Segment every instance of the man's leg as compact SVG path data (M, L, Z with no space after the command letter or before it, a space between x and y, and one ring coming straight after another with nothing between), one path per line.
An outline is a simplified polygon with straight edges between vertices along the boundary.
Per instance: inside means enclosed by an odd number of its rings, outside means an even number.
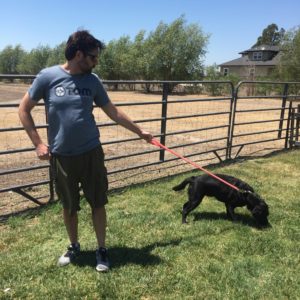
M78 216L77 211L76 211L71 214L70 215L70 211L67 209L63 209L63 213L64 223L70 240L71 244L75 244L78 243Z
M62 211L65 227L71 244L67 247L67 251L60 257L58 261L58 265L63 266L68 264L74 260L80 251L80 245L78 241L78 217L77 212L80 208L79 201L80 201L79 184L79 176L81 173L80 164L80 160L77 156L75 157L55 157L55 186L57 194L62 203L63 209L63 213Z
M105 272L109 270L109 264L107 250L105 247L106 229L107 222L106 217L106 212L105 205L101 207L92 209L92 217L95 231L98 244L98 248L96 252L96 270L100 272Z
M106 238L106 231L107 221L105 205L108 202L107 197L108 184L107 173L104 163L104 154L101 145L93 150L86 156L86 160L84 164L86 167L82 174L81 181L83 192L92 209L92 219L97 241L98 245L98 249L96 251L96 270L100 272L108 271L109 267L108 255L105 242Z
M70 213L69 209L63 209L63 213L64 223L71 243L68 247L66 252L59 258L58 263L59 266L64 266L72 262L80 252L80 245L78 242L78 216L77 211L71 214Z
M95 231L98 244L98 247L105 247L106 229L107 224L106 215L106 211L105 206L101 206L103 207L93 208L92 211L92 217L94 228Z

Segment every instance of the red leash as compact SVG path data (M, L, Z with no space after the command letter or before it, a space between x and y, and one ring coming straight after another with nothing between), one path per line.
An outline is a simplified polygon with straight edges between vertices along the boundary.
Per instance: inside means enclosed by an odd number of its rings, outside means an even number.
M152 139L150 143L160 148L164 149L169 152L185 161L193 166L198 169L206 173L212 177L222 182L232 188L238 191L241 191L237 187L224 180L216 175L210 172L194 162L186 158L172 150L161 144L158 140L154 139Z

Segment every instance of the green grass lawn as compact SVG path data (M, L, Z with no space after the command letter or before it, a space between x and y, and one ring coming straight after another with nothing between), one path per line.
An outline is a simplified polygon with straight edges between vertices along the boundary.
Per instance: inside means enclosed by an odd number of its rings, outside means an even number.
M202 174L197 171L125 189L116 193L111 193L109 198L107 242L111 264L111 271L105 274L95 272L95 253L96 241L92 227L89 207L84 201L79 216L80 225L79 230L82 253L75 264L60 268L56 266L57 258L61 255L68 243L61 215L60 203L56 203L22 216L12 217L5 223L0 225L0 298L5 299L299 299L300 291L300 249L299 244L300 238L299 221L300 151L298 150L210 169L211 171L233 175L247 181L269 204L271 229L258 230L247 208L240 208L236 210L240 220L234 223L226 219L224 204L213 199L205 198L200 206L188 218L189 224L181 225L180 209L187 198L186 191L177 193L172 191L172 187L191 174Z

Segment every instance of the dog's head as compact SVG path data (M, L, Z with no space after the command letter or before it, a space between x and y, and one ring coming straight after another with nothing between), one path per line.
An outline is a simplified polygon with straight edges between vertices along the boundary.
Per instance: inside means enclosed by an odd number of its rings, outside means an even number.
M262 226L268 226L269 224L268 220L269 210L268 206L264 200L257 194L252 192L251 192L247 194L247 199L249 204L247 205L256 221Z

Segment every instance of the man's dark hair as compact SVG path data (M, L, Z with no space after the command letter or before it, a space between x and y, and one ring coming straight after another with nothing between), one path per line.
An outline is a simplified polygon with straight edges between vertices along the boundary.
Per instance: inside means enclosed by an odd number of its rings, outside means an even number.
M97 48L98 48L100 52L105 47L103 43L90 34L87 30L80 30L82 31L77 31L70 35L66 44L65 51L65 56L67 60L70 60L74 58L78 50L82 51L85 55L89 52Z

